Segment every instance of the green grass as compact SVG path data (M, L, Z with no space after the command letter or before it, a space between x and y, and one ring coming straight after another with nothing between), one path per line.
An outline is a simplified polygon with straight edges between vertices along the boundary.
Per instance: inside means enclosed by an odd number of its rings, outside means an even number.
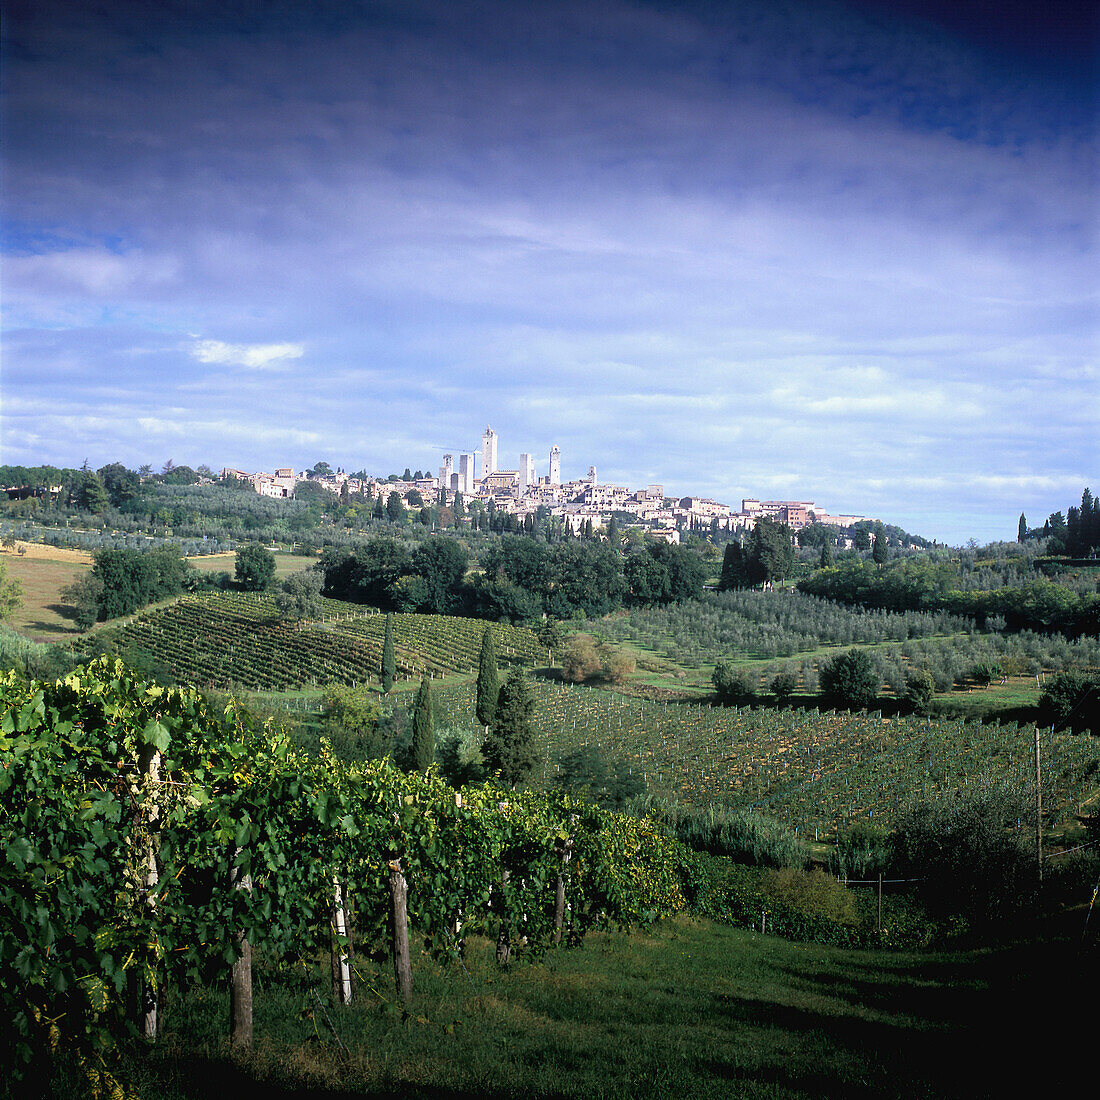
M1063 945L937 954L856 951L796 944L681 916L644 933L591 935L580 950L553 950L543 961L497 970L487 941L471 941L465 967L438 968L424 957L414 958L416 1001L407 1018L394 1010L392 974L386 963L362 965L356 1005L333 1008L322 966L286 982L257 971L254 1052L238 1062L228 1057L224 1035L229 1011L224 993L173 994L164 1006L162 1039L154 1049L129 1056L126 1073L139 1100L188 1100L255 1093L281 1097L400 1096L404 1097L769 1098L776 1100L973 1097L1015 1095L1040 1067L1050 1095L1087 1048L1075 1044L1074 1021L1058 1009L1089 993L1087 968ZM326 1022L316 996L322 997L344 1053Z
M90 566L73 560L54 560L47 557L29 554L24 557L8 554L3 559L10 579L18 580L22 589L23 605L15 610L8 622L13 629L35 641L55 641L77 637L80 632L74 622L63 613L65 606L60 596L61 590L71 584L89 570Z

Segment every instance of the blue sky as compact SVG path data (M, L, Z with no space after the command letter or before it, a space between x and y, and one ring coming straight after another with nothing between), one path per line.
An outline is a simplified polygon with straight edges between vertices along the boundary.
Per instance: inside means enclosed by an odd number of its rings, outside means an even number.
M501 466L560 445L566 478L596 466L601 480L738 502L743 497L813 499L828 510L863 512L948 542L1013 536L1021 509L1034 522L1098 489L1097 19L1094 3L778 0L721 3L415 0L278 3L15 1L4 6L2 463L181 463L261 469L318 462L375 472L438 467L442 450L475 449L487 422L499 432Z

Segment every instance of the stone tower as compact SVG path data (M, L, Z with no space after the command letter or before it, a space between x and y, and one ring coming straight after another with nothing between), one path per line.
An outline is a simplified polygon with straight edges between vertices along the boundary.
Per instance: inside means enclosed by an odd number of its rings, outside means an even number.
M488 425L482 438L482 479L497 471L497 434Z

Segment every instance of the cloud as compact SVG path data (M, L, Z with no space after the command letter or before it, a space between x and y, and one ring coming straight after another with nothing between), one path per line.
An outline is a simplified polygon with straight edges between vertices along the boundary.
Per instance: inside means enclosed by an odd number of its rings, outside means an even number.
M286 369L284 361L302 358L305 349L302 344L293 343L238 345L207 339L198 341L191 347L191 355L200 362L240 366L252 369Z

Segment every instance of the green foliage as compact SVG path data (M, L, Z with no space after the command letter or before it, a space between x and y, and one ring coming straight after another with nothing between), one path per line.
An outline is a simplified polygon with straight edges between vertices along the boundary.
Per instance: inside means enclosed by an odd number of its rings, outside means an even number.
M590 634L578 633L571 636L565 646L562 655L562 674L566 680L575 683L582 682L596 675L602 669L602 664L595 640Z
M555 786L569 793L592 801L605 808L621 809L633 799L645 793L645 785L640 776L634 774L629 766L620 760L610 765L597 747L585 746L563 755L559 760L558 772L554 779Z
M414 706L412 729L411 760L414 770L422 772L426 771L435 760L436 746L431 696L429 681L425 678L421 681Z
M0 678L0 837L6 859L0 871L0 974L0 1009L7 1024L1 1037L5 1067L40 1081L57 1045L95 1060L126 1030L123 993L134 975L156 988L213 986L237 958L241 935L273 966L330 949L332 876L340 874L355 901L357 936L370 951L387 945L388 861L400 857L407 880L410 923L428 952L437 959L452 958L462 949L452 930L460 912L465 933L507 932L519 950L544 951L553 934L553 882L561 865L560 843L572 839L572 858L566 887L571 939L592 928L653 918L682 907L675 846L647 823L567 799L523 792L501 801L499 789L466 790L460 799L433 771L403 776L388 761L347 765L326 752L310 758L232 704L222 711L193 691L160 688L135 678L121 662L103 658L55 683L30 682L12 673ZM159 752L159 783L143 777L142 767ZM233 868L251 878L251 892L231 888ZM146 875L153 852L159 875Z
M921 714L927 713L933 701L936 690L934 679L928 669L918 669L909 672L906 677L905 684L905 699L915 713Z
M797 689L797 676L792 672L784 670L775 674L770 683L770 688L780 702L786 701Z
M1032 900L1036 882L1034 856L1012 832L1018 821L1018 807L999 790L979 788L919 801L902 814L892 836L894 868L900 875L920 879L919 891L929 910L941 917L960 916L976 928L1016 914Z
M8 579L5 563L0 562L0 622L6 621L23 603L22 594L22 584L16 579Z
M366 759L380 759L393 751L393 746L380 722L380 708L371 693L363 688L353 688L339 684L331 684L324 689L323 706L326 723L332 733L355 745Z
M487 626L483 632L478 665L475 712L478 723L487 728L492 722L495 715L500 688L499 675L495 647L491 628Z
M869 880L880 874L887 874L890 869L892 854L888 833L866 821L856 821L838 832L835 847L830 851L829 868L832 873L846 879Z
M480 737L474 730L458 728L444 729L437 736L437 760L442 776L455 788L482 782L486 777Z
M876 522L873 533L872 556L873 562L880 567L886 563L889 557L887 536L881 522Z
M311 568L293 574L284 579L274 597L274 605L277 612L282 618L300 622L305 619L315 618L320 612L322 604L321 592L323 581L321 574Z
M821 668L820 683L822 694L837 705L847 707L863 708L871 706L877 698L883 681L869 654L863 649L851 649L834 657Z
M535 702L522 669L513 666L499 692L496 710L482 749L486 767L491 773L498 774L503 782L514 787L528 777L537 760L532 724Z
M264 546L253 543L238 549L235 560L235 580L243 590L256 592L265 591L270 587L275 577L276 563L273 553Z
M651 796L635 803L636 809L654 817L670 834L693 850L724 857L738 863L764 867L804 867L808 861L807 848L788 827L761 812L745 808L733 810L712 805L702 809L658 796Z
M724 661L718 661L712 674L712 682L719 700L726 705L749 703L756 695L758 678L751 673Z
M859 922L854 898L848 889L833 876L816 867L807 870L786 867L768 871L763 878L761 893L765 899L796 910L813 919L853 927Z
M1067 727L1074 730L1091 730L1093 734L1100 735L1100 674L1070 671L1063 671L1058 673L1046 683L1039 699L1039 707L1045 721L1059 728Z
M970 668L970 678L978 685L982 687L988 687L993 680L1003 675L1001 668L998 664L987 661L979 661Z
M381 680L383 693L389 694L392 690L396 673L396 661L393 637L393 620L391 615L386 615L381 664Z
M93 570L62 591L62 598L77 609L77 622L83 629L96 622L128 615L149 604L180 593L189 578L190 565L181 557L178 548L165 546L145 551L125 549L103 549L95 551Z

